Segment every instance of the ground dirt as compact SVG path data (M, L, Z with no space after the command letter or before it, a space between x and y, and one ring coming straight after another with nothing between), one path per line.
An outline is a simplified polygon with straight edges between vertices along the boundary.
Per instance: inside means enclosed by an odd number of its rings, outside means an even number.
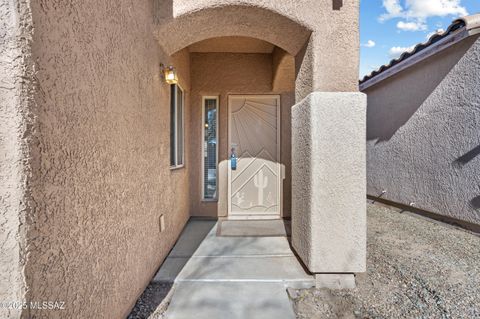
M404 212L400 213L392 209L377 205L368 205L368 242L367 273L357 276L357 289L334 291L326 289L313 289L289 291L298 318L455 318L480 318L480 237L466 231Z

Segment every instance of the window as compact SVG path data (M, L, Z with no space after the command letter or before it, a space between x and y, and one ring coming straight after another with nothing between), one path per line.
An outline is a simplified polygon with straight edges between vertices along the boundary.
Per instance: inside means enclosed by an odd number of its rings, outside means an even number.
M202 115L203 122L202 135L202 153L203 162L202 160L203 180L202 184L203 192L203 200L217 200L217 165L218 149L217 145L218 135L217 129L218 111L218 97L203 97Z
M171 91L170 116L170 164L172 168L178 168L184 166L184 95L183 91L180 86L174 83L171 87Z

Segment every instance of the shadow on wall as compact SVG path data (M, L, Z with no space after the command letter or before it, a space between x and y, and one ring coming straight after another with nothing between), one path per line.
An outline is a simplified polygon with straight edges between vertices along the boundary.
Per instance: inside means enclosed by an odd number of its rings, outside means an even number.
M480 196L478 196L474 198L470 201L470 205L473 209L477 210L480 209Z
M308 93L313 91L313 81L307 82L308 76L304 76L313 68L313 61L312 50L311 48L312 44L310 40L307 40L305 44L295 57L295 100L297 103L305 97Z
M172 18L173 16L173 0L154 0L154 6L155 18L157 22L163 19Z
M461 156L454 161L454 165L458 167L464 166L465 165L471 161L480 154L480 145L478 145L478 146L472 149L472 150Z
M454 68L456 64L475 42L475 38L465 40L465 45L458 44L428 59L419 63L412 67L363 91L368 95L367 118L367 140L377 140L376 143L390 140L395 133L404 125L406 124L422 105L441 83L450 71Z
M333 10L340 10L343 6L343 0L332 0L332 4Z

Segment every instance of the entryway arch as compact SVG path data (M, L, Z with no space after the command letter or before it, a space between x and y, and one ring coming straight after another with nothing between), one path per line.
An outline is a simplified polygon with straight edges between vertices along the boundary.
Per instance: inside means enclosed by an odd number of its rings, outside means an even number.
M303 48L311 33L309 29L274 11L256 6L246 6L233 5L229 6L214 6L206 7L196 11L190 12L174 17L168 17L160 19L156 32L156 36L165 52L170 55L194 43L211 38L231 36L242 36L255 38L269 42L281 48L294 56Z
M208 39L228 37L248 37L268 42L294 57L294 82L291 119L292 197L292 244L310 271L317 273L351 273L364 271L365 267L365 110L366 97L358 92L358 73L359 51L358 16L359 1L329 1L307 0L303 1L253 0L158 0L153 3L161 7L157 10L155 34L164 53L169 56L179 52L189 56L188 46ZM225 70L217 56L210 56L211 64L203 64L202 80L211 71ZM257 92L225 92L216 95L210 87L206 92L199 92L207 96L240 93L244 94ZM221 75L211 81L233 80L229 76ZM186 59L184 66L196 60ZM252 74L262 69L257 67ZM237 69L239 74L246 71Z
M236 194L235 189L231 195L227 192L232 184L229 180L242 184L242 194L246 195L241 205L244 210L243 218L251 213L258 217L289 217L291 210L291 162L290 158L291 140L291 108L295 103L295 68L294 57L275 45L255 38L234 36L213 38L194 43L174 56L181 54L189 56L189 75L191 86L189 93L189 122L190 137L188 141L190 148L189 161L191 213L198 216L227 217L232 218L232 205L237 202L232 200ZM264 170L263 175L268 175L270 171L258 166L269 165L275 176L267 177L269 181L264 201L257 202L257 190L253 185L257 170ZM234 171L229 170L228 160L233 146L238 160L238 169ZM209 117L206 113L206 101L215 104L212 111L216 113L215 123L206 121ZM204 145L218 164L209 170L205 164L209 162ZM250 163L248 173L241 178L233 177L243 171L244 163ZM214 134L215 145L211 145L202 138ZM263 147L269 148L270 160L262 157L262 153ZM204 190L210 188L214 196L205 197ZM270 207L268 212L262 212L264 204ZM232 108L240 108L239 112L232 112ZM206 181L213 180L212 185ZM233 96L237 97L233 103Z

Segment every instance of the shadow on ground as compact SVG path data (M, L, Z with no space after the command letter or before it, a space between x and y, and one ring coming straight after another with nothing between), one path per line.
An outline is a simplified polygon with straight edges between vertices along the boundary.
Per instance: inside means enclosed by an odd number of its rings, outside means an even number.
M168 306L169 301L170 293L173 287L173 283L159 283L151 282L147 287L138 300L135 305L127 319L134 319L159 318L157 319L163 318L163 314Z
M133 319L155 319L171 316L178 318L205 318L209 319L220 318L240 319L247 318L294 318L294 314L285 289L287 283L300 287L307 287L313 285L313 279L302 267L291 250L288 242L289 222L279 221L230 221L219 223L213 221L192 219L187 224L171 252L138 301L128 318Z
M169 304L174 288L174 278L172 280L158 281L151 281L136 303L127 319L160 319L164 318L164 314ZM173 250L169 253L169 257L176 254L175 248L185 254L185 257L191 257L205 239L215 225L216 221L205 221L205 227L200 228L200 231L185 236L189 224L187 223L180 236L181 240L177 241ZM176 271L171 277L175 277L180 273L188 260L187 258L185 262L186 263L176 269Z

